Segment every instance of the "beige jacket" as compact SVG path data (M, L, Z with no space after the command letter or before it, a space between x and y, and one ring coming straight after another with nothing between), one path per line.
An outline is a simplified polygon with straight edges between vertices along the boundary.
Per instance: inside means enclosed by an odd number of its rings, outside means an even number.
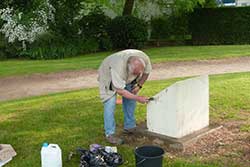
M115 94L116 94L116 90L114 89L124 89L126 85L127 84L131 83L138 76L135 76L129 73L127 68L128 64L128 59L132 56L136 56L141 57L144 61L146 66L145 67L144 73L148 74L151 72L152 68L150 60L148 56L143 52L138 50L132 49L128 49L113 54L105 58L99 68L98 73L99 88L101 101L104 102L110 98ZM140 76L136 79L140 79L141 76Z

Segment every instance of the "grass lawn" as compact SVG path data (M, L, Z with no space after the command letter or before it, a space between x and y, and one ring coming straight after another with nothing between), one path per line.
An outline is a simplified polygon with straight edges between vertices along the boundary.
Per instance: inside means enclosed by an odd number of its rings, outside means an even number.
M43 61L39 60L35 61L33 60L14 60L0 61L0 77L16 75L20 75L36 73L45 73L63 71L71 70L88 69L97 69L102 60L112 52L101 52L103 53L89 54L80 56L72 58L68 58L59 60L49 60ZM229 45L225 46L186 46L170 47L156 48L146 49L145 51L150 57L153 63L156 63L170 61L200 60L205 59L218 59L230 57L250 56L250 45Z
M63 163L65 167L69 167L78 166L78 159L76 158L69 162L67 160L68 153L79 146L86 148L93 143L98 143L104 145L109 145L104 141L103 132L103 120L102 105L99 100L97 88L89 89L38 97L0 103L0 143L8 143L13 145L16 150L18 155L6 167L40 167L40 154L41 144L45 141L59 144L63 151ZM248 124L244 124L240 130L250 132L250 121L249 117L250 111L250 73L239 73L237 74L231 74L210 76L210 110L211 120L218 122L222 121L243 120L248 121ZM188 162L184 159L171 159L164 157L164 166L187 167L205 167L220 166L219 162L213 161L204 163L199 161ZM178 80L178 78L164 81L153 81L147 82L142 90L142 94L150 96L156 93L167 86ZM133 151L137 143L129 143L117 148L127 162L123 167L134 167L134 156ZM138 105L136 115L138 122L145 120L146 112L145 106ZM117 106L117 117L118 129L122 129L123 115L122 117L121 106ZM230 157L225 160L230 161Z

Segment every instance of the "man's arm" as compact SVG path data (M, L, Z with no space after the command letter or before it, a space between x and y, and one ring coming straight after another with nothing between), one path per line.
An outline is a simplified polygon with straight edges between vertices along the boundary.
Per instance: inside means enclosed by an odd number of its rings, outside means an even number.
M136 86L133 88L132 92L133 94L137 94L142 87L142 86L147 79L149 75L150 74L146 74L144 73L141 78L138 82Z
M146 74L144 73L141 78L138 82L139 86L142 86L148 78L149 74Z
M140 96L134 95L136 94L131 93L128 91L124 89L116 89L116 92L120 95L126 98L135 100L143 104L148 102L148 97Z

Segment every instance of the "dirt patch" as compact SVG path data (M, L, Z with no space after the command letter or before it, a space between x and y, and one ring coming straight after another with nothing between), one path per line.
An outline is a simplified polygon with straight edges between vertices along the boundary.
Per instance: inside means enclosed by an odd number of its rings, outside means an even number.
M77 71L69 71L56 73L46 74L35 74L27 76L16 76L10 77L0 78L0 101L21 98L31 96L42 95L50 93L60 92L80 89L93 87L97 87L98 84L97 79L97 70L79 70ZM217 60L205 60L195 61L173 62L161 63L157 64L153 64L153 70L150 75L149 80L159 80L171 78L191 76L207 74L217 74L239 72L243 72L250 71L250 57L241 57L239 58L232 58Z
M200 75L219 74L229 73L240 72L250 71L250 67L249 65L250 61L250 57L241 57L237 58L232 58L216 60L209 60L187 61L183 61L171 62L155 64L153 66L153 72L151 76L150 74L150 79L152 80L165 79L179 77L183 77Z
M18 76L2 78L0 80L0 101L7 100L15 99L32 96L42 95L52 93L61 92L86 88L93 87L97 85L97 79L96 81L97 74L96 70L81 70L79 71L70 71L57 73L45 74L35 74L28 76Z
M149 138L145 136L128 135L124 135L125 140L127 143L135 148L136 147L144 145L158 145L162 147L166 152L166 157L170 159L184 159L189 162L199 161L205 163L212 163L227 167L235 165L242 167L249 167L250 161L250 132L242 132L239 127L248 122L244 121L231 121L229 122L224 122L221 124L223 127L200 138L196 141L190 144L182 151L178 151L171 149L160 140L156 139Z

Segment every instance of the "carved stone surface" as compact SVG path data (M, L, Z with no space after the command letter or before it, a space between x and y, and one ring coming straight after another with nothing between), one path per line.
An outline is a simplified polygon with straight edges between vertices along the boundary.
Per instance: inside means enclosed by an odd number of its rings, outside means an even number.
M209 81L208 76L204 76L196 77L177 82L174 84L163 90L154 96L154 100L150 101L147 106L147 125L148 131L159 134L175 138L179 138L183 137L208 126L209 124Z

